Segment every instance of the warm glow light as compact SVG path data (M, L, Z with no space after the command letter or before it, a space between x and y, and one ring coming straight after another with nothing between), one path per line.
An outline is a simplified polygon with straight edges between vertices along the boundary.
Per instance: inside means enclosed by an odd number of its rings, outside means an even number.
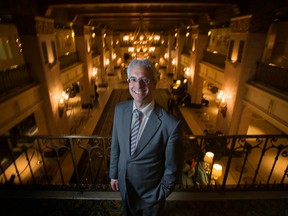
M154 33L149 33L148 31L143 24L143 17L141 16L139 25L136 28L135 32L130 34L131 35L126 35L123 37L123 41L126 41L132 44L133 46L133 50L132 48L128 48L128 51L131 53L132 57L136 57L134 56L141 57L149 57L149 52L153 52L155 51L155 47L150 47L153 42L153 40L158 41L160 40L160 35L154 35Z
M173 58L172 63L172 65L176 65L176 60L177 59Z
M154 40L159 41L160 39L160 35L155 35L154 38Z
M160 58L159 61L160 65L164 65L165 63L165 59L164 58Z
M217 98L218 99L220 100L221 99L223 95L223 91L222 90L218 93Z
M123 41L129 41L129 35L126 35L123 37Z
M122 61L122 58L118 58L117 61L117 65L121 65Z
M66 93L64 97L64 101L67 101L69 99L69 95Z
M64 99L65 98L61 97L59 102L59 106L62 107L64 107Z
M185 69L184 67L184 73L186 77L189 77L190 75L190 68L186 67Z
M129 47L128 50L128 52L134 52L134 47Z
M92 74L93 78L94 77L97 75L98 71L99 70L95 67L93 67Z
M204 160L204 162L212 164L214 156L214 153L212 152L206 152L206 153L203 160Z
M212 173L212 177L216 180L220 177L222 176L222 166L219 164L214 164L213 166Z
M96 34L94 33L92 33L92 38L95 38Z
M155 51L155 47L150 47L149 50L149 52L154 52Z

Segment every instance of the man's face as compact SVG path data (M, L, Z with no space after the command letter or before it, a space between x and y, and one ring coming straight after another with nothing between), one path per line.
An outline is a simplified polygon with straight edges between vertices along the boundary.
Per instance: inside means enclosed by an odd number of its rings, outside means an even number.
M144 107L151 102L153 98L152 93L152 89L153 91L156 87L156 80L154 80L153 74L145 69L145 68L138 65L132 68L130 72L130 77L127 78L130 79L129 85L129 89L130 93L134 100L137 107L138 108L142 108Z

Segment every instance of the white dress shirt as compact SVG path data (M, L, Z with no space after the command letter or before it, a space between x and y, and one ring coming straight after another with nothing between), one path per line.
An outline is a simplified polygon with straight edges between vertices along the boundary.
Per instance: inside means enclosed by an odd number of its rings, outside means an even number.
M152 112L154 108L155 104L154 98L149 104L142 109L140 110L139 108L138 110L142 112L142 119L138 134L137 139L137 144L143 132L145 127ZM135 120L135 116L134 111L136 108L137 110L135 103L133 103L133 115L131 125L131 129L134 124Z

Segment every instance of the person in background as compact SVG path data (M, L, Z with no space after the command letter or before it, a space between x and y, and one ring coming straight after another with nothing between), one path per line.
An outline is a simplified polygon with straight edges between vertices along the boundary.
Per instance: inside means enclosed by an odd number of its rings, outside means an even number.
M175 98L174 100L174 96L175 95L171 94L167 102L168 112L172 114L173 114L174 107L176 103Z
M181 132L181 122L156 103L153 97L153 91L156 87L157 79L157 71L148 59L134 59L129 65L127 70L129 90L133 100L122 102L116 105L115 109L112 136L110 167L111 188L115 191L120 191L124 207L125 215L142 216L142 215L153 216L164 215L165 205L166 198L170 195L174 188L180 174L182 166L181 161L181 153L182 145L180 140ZM139 127L136 137L136 148L134 143L135 137L134 122ZM139 115L141 120L135 120Z

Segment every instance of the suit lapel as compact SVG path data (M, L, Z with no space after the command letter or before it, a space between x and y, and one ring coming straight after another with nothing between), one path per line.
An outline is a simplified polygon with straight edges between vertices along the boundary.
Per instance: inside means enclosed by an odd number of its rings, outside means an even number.
M130 130L132 118L132 115L133 103L129 103L127 107L126 107L124 111L123 122L121 122L123 131L123 140L128 140L128 142L124 142L125 144L125 151L129 156L130 154Z
M138 145L133 155L137 155L138 153L142 151L142 150L149 142L153 136L157 133L160 126L162 122L160 119L161 115L160 107L155 104L155 107L151 114L147 123L145 127L141 137L138 143Z

